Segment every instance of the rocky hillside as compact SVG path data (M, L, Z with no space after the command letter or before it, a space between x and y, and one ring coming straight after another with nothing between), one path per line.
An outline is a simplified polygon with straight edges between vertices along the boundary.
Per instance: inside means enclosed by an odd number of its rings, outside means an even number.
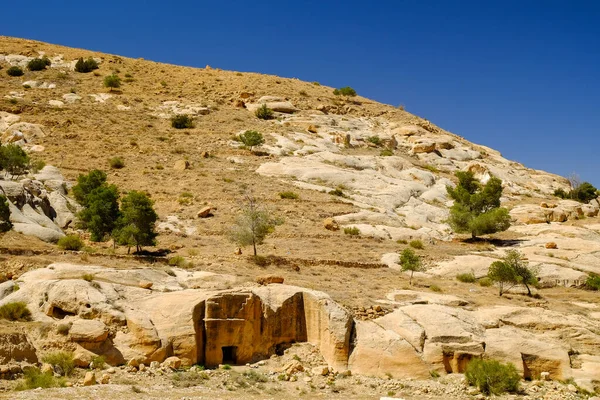
M568 180L503 158L499 152L470 142L404 110L359 97L335 96L332 88L295 79L215 69L181 67L0 36L0 133L3 144L16 143L48 166L20 180L0 179L0 186L9 199L14 230L0 237L3 273L9 280L2 285L0 305L25 300L36 322L9 328L26 334L37 358L55 347L72 349L82 367L100 353L114 366L129 364L129 374L141 371L138 366L175 358L185 365L219 366L227 356L239 364L258 362L282 351L291 343L310 342L333 376L346 371L363 376L427 379L434 375L462 373L468 360L481 355L514 363L524 378L572 379L590 393L598 388L600 377L600 306L596 293L581 289L589 273L600 273L600 203L583 204L553 197L555 189L569 190ZM110 243L87 243L85 253L61 253L53 243L66 232L88 237L73 224L78 207L68 193L77 176L95 168L104 170L121 191L140 190L150 193L160 218L157 249L168 249L184 269L133 257ZM503 180L503 202L515 221L510 229L485 242L460 242L446 222L451 204L445 187L455 185L454 172L469 170L483 183L495 176ZM285 221L259 250L271 264L259 268L229 242L227 232L237 214L243 194L250 191ZM472 272L479 279L507 248L519 249L539 272L538 299L521 296L518 289L501 298L495 288L455 281L456 274ZM398 254L412 240L421 240L426 268L412 287L398 265ZM267 141L252 153L231 138L249 129L262 133ZM73 71L78 58L94 57L100 68L87 74ZM45 54L52 64L43 71L27 71L27 62ZM183 114L193 117L194 128L174 129L170 118ZM266 274L284 278L286 285L257 286L255 279ZM113 73L120 77L123 85L115 91L104 88L103 78ZM258 120L254 111L264 104L276 112L273 120ZM12 77L5 73L10 66L23 66L24 76ZM124 168L110 168L110 158L121 157ZM282 192L296 192L298 199L280 198ZM358 229L357 237L343 233L348 227ZM43 337L37 330L57 331ZM314 379L312 371L303 378Z

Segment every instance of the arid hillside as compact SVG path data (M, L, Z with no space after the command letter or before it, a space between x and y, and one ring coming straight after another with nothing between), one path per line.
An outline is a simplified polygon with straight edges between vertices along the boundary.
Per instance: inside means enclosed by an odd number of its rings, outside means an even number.
M141 365L178 358L186 368L196 363L216 368L230 358L238 365L232 373L216 369L209 378L189 377L189 386L203 385L214 397L233 398L227 390L244 390L248 396L281 398L301 394L351 398L375 398L396 393L406 398L470 398L477 395L457 378L471 358L482 356L513 362L522 377L535 381L545 371L551 380L576 382L575 391L545 383L527 385L526 391L580 399L600 388L600 304L597 293L584 288L588 275L600 273L600 205L596 199L586 204L554 197L556 189L570 190L567 179L503 158L499 152L467 140L405 110L358 96L334 95L334 88L312 82L261 74L179 66L0 36L0 133L3 144L16 143L47 167L14 180L5 176L0 185L10 201L14 230L0 235L0 268L6 282L0 285L0 305L19 300L30 305L34 322L5 324L7 333L25 332L37 358L56 348L74 350L82 367L100 354L118 371L110 390L120 391L139 374L151 395L160 395L160 388L175 384L179 398L188 394L168 367L143 375ZM139 257L110 242L91 242L89 233L77 227L77 206L70 190L79 175L101 168L122 193L137 189L149 193L159 217L157 246L145 249L165 256ZM502 205L509 209L513 224L509 230L476 240L453 233L447 221L452 202L445 189L456 185L455 171L470 171L483 183L496 176L503 181ZM240 248L230 240L230 230L248 193L283 221L258 249L260 261L253 259L251 247ZM519 285L500 298L497 287L482 284L490 266L512 248L520 251L535 269L539 283L530 298ZM399 254L412 247L425 265L409 285L409 273L400 271ZM54 242L65 234L80 234L87 246L80 252L61 251ZM236 139L248 129L262 133L266 143L249 150ZM258 362L268 381L251 382L242 364ZM74 70L77 59L95 59L100 67L86 74ZM42 71L28 71L27 62L45 54L52 64ZM192 128L175 129L170 121L179 114L193 119ZM282 277L285 284L257 285L257 277ZM274 111L273 119L259 119L254 112L263 105ZM111 74L120 77L120 88L105 88L104 79ZM58 331L81 326L86 340ZM234 318L248 323L238 331L226 324ZM22 77L6 74L10 66L24 69ZM43 205L47 198L55 213L49 220ZM87 396L75 389L65 389L73 399ZM458 274L472 274L470 283L456 280ZM289 368L302 358L307 370ZM254 338L252 346L232 333ZM12 390L12 381L2 381L1 389ZM325 364L331 368L321 375L314 371ZM251 335L260 319L260 338ZM421 379L405 386L401 379Z

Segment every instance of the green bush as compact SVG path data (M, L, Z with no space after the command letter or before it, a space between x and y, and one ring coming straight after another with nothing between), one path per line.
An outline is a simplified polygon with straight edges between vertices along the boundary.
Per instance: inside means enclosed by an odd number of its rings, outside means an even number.
M442 292L442 289L437 285L434 284L429 286L430 290L432 290L434 292Z
M367 142L371 143L377 146L381 146L382 145L382 141L380 137L376 135L374 136L367 137Z
M596 291L600 291L600 275L595 274L591 273L586 280L586 281L585 285L587 289Z
M461 273L456 275L456 279L461 282L466 283L474 283L476 280L476 278L473 272L468 272L470 273Z
M78 215L82 223L82 226L90 231L92 241L101 241L115 229L117 221L120 215L118 201L119 195L117 187L106 183L106 175L103 171L97 170L92 170L88 175L79 175L78 179L78 184L74 186L72 190L75 198L84 208Z
M3 319L13 321L31 321L31 313L27 306L26 302L12 302L4 304L0 308L0 319Z
M296 193L291 191L288 191L284 192L280 192L279 195L281 199L291 199L295 200L299 198L299 195Z
M114 157L110 159L109 160L109 164L112 169L121 169L125 167L125 165L124 160L120 157Z
M46 69L46 67L51 65L51 61L45 56L41 57L43 58L35 58L29 61L28 65L27 63L27 68L31 71L40 71Z
M394 154L394 152L390 149L383 149L382 151L381 149L380 156L386 157L389 156L393 156Z
M515 392L519 389L520 377L514 365L510 363L503 364L495 360L472 359L467 366L465 373L465 377L468 383L473 386L477 386L481 392L487 395L500 395L506 392Z
M176 115L171 118L171 125L173 128L180 129L186 129L193 128L194 126L193 118L188 115L182 114L180 115Z
M43 160L37 159L33 160L30 160L29 167L32 173L36 174L44 168L46 164Z
M121 201L121 214L117 224L117 229L112 233L116 238L117 243L130 247L135 245L137 251L141 251L143 246L150 246L156 243L155 239L157 235L155 228L156 221L158 217L153 207L154 203L146 193L133 190L128 193Z
M22 69L20 67L16 66L11 66L13 67L8 68L6 72L8 73L6 74L12 77L18 77L24 75L24 73Z
M104 356L93 356L92 359L91 364L90 364L92 368L101 370L105 368L106 364L106 360Z
M83 58L79 58L75 66L75 71L77 72L84 73L88 73L94 70L99 68L97 63L93 58L89 57L85 62Z
M339 95L348 96L352 97L357 95L356 91L352 88L348 86L347 87L343 87L338 89L335 89L333 92L334 95L339 96Z
M78 235L68 235L59 239L57 243L58 247L64 250L74 251L78 251L83 247L83 243Z
M483 287L489 287L493 285L493 281L488 277L484 277L479 280L479 285Z
M92 282L94 280L95 276L92 274L87 273L82 275L82 279L88 282Z
M12 223L10 221L10 210L8 200L5 195L0 195L0 232L5 232L9 231L12 227Z
M261 107L256 110L255 114L257 118L265 120L269 120L274 118L274 115L273 110L269 109L265 103Z
M417 249L423 249L424 247L424 246L421 240L413 240L409 242L410 247Z
M401 268L403 272L407 271L411 272L409 283L412 286L412 280L414 272L417 272L423 270L423 266L420 258L411 248L407 248L402 251L400 256L399 261Z
M43 373L36 367L25 369L24 373L24 377L23 381L18 384L15 388L18 391L34 389L40 388L63 387L66 385L65 378L55 378L51 372Z
M555 190L554 195L557 197L564 199L570 199L584 203L588 203L592 200L598 197L598 191L593 185L588 182L583 182L568 192L560 188Z
M4 169L12 175L10 176L19 176L24 174L27 170L30 160L28 155L21 147L15 144L8 144L8 145L0 147L0 169Z
M345 228L344 229L344 234L346 234L352 236L356 236L360 235L360 229L355 227L347 227Z
M56 369L58 369L63 372L59 375L69 376L73 373L75 366L73 354L72 352L62 351L57 351L50 353L46 354L42 359L42 361L53 366Z
M254 146L258 146L264 144L265 140L262 134L256 131L252 130L248 130L243 133L239 135L239 139L245 146L249 147L251 151Z
M109 75L104 78L104 86L108 88L109 88L111 92L113 89L118 89L121 85L121 81L120 79L117 75L113 74Z

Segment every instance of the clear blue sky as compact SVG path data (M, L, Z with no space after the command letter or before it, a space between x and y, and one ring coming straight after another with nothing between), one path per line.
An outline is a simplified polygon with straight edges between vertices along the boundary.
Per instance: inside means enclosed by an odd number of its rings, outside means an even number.
M567 175L574 172L600 188L600 143L600 1L513 0L493 1L482 0L380 1L204 1L49 1L31 0L2 7L1 34L177 64L202 67L206 65L241 71L255 71L319 82L336 87L351 85L362 95L392 105L404 104L406 109L472 141L492 147L502 152L505 157L519 161L530 167Z

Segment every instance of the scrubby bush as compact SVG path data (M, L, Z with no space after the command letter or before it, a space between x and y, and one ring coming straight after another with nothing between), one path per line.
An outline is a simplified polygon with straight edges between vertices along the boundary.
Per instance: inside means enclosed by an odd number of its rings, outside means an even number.
M344 230L344 234L346 234L352 236L356 236L360 235L360 229L356 227L345 227Z
M118 89L121 85L121 79L115 74L111 74L113 75L109 75L104 78L104 86L110 89L111 92L114 89Z
M180 129L186 129L193 128L194 126L193 118L188 115L184 114L179 114L181 115L176 115L171 118L171 125L173 128Z
M373 144L376 146L380 146L382 145L382 141L380 137L376 135L374 136L367 137L366 141Z
M64 378L55 378L51 372L43 373L36 367L25 369L24 373L24 377L23 381L18 384L15 389L19 391L26 390L41 388L62 387L66 385Z
M390 149L386 149L388 148L381 150L380 155L381 156L385 157L389 156L393 156L394 154L394 152Z
M252 147L262 145L265 141L265 140L262 134L256 131L252 130L248 130L243 133L239 135L239 140L252 151Z
M600 275L595 274L591 273L593 274L590 274L586 280L586 281L585 285L587 289L596 291L600 291Z
M42 359L42 361L53 366L57 371L61 375L65 376L69 376L73 373L75 366L73 353L65 351L57 351L46 354Z
M43 56L42 58L35 58L29 61L27 65L27 68L31 71L40 71L51 65L51 62L47 56Z
M93 58L89 57L85 62L83 58L79 58L79 59L75 65L75 71L77 72L84 73L88 73L94 70L99 68L97 63Z
M22 69L20 67L16 66L12 66L6 70L7 74L8 75L12 77L18 77L24 75L24 73Z
M3 319L13 321L27 321L31 320L31 313L27 306L27 304L23 302L12 302L4 304L0 308L0 319Z
M352 97L357 95L356 91L352 88L348 86L347 87L343 87L338 89L335 89L333 92L334 95L338 96L340 95Z
M280 192L279 195L281 199L290 199L295 200L299 198L299 195L296 193L291 191L288 191L284 192Z
M256 246L262 244L267 235L273 232L276 226L280 225L284 222L275 216L265 208L258 203L255 197L247 195L243 206L239 215L236 220L229 233L230 240L241 246L247 246L252 245L254 256L257 257L257 250Z
M489 287L493 285L493 281L488 277L484 277L479 280L479 285L483 287Z
M582 203L588 203L592 200L598 197L598 191L593 185L588 182L581 183L576 183L574 188L571 191L567 192L565 190L558 188L560 189L555 190L554 195L563 199L569 199L581 202Z
M488 277L494 282L498 284L500 297L506 291L515 286L521 284L526 287L529 296L532 296L530 286L536 286L538 282L536 277L537 269L528 267L528 263L521 253L516 250L508 250L501 261L496 261L491 264L488 271Z
M422 241L417 239L418 240L412 240L409 242L409 246L416 249L423 249L424 247L423 243Z
M9 231L12 227L12 223L10 221L10 210L8 200L5 195L0 195L0 232L5 232Z
M114 157L110 159L109 160L109 164L112 169L121 169L125 167L125 163L123 159L120 157Z
M30 160L26 152L19 146L15 144L8 144L8 145L0 147L0 169L4 169L14 177L22 175L27 171Z
M456 279L461 282L466 283L472 283L476 281L476 278L473 272L468 272L470 273L461 273L456 275Z
M78 235L68 235L59 239L57 243L58 247L64 250L74 251L78 251L83 247L83 243Z
M465 377L468 383L473 386L477 386L481 392L487 395L500 395L506 392L517 392L520 381L520 377L514 365L510 363L503 364L495 360L484 360L476 358L468 363L465 373Z
M268 108L266 104L263 104L261 107L256 110L255 114L257 118L265 120L269 120L274 118L274 113L272 109Z

